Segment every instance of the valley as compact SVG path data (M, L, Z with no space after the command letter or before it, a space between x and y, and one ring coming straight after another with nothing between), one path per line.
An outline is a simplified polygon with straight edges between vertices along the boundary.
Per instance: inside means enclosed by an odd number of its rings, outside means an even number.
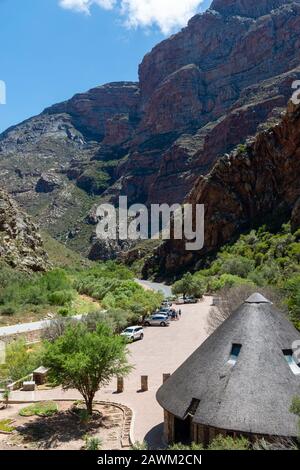
M210 7L190 18L185 27L159 42L142 58L135 81L129 81L116 67L118 57L108 57L109 46L100 27L95 37L102 37L87 76L98 61L106 78L106 63L115 64L117 80L79 92L0 133L0 450L104 450L141 451L164 449L172 451L235 450L299 450L300 386L300 110L299 98L300 62L300 0L213 0ZM164 216L159 209L173 205L184 215L186 207L204 207L204 244L201 249L187 250L188 235L178 235L176 213L170 221L170 236L162 239ZM114 5L104 8L101 2L78 2L74 11L71 2L55 4L61 23L73 28L81 14L91 29L96 13L115 15ZM125 196L131 211L126 210L126 237L118 201ZM198 220L194 209L189 228L198 242ZM145 213L159 215L155 224L143 224ZM72 51L61 46L59 58ZM185 228L182 216L178 227ZM71 85L80 82L79 75Z

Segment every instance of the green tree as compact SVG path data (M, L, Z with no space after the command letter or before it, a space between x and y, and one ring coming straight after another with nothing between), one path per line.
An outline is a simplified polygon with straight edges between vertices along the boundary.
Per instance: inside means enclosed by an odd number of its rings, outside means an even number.
M182 279L174 283L172 287L172 292L174 295L178 295L182 294L184 297L189 296L202 297L205 292L206 287L203 280L195 277L190 273L186 273L182 278Z
M111 329L105 324L98 324L95 331L89 331L87 324L77 323L67 327L64 333L53 342L45 342L44 362L45 367L50 367L50 376L56 382L61 384L64 389L69 389L74 388L78 390L84 399L88 413L92 416L93 402L96 392L103 386L109 383L112 377L117 376L125 376L130 372L131 368L128 363L126 343L122 337L114 335Z

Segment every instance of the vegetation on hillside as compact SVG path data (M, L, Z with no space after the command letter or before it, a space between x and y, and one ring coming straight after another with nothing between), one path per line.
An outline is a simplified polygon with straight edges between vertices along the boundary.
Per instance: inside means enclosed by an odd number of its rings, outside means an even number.
M223 247L207 269L203 269L192 275L185 275L180 282L189 281L193 288L189 291L197 296L196 291L204 288L207 292L213 293L225 288L230 288L235 286L246 285L254 289L272 287L282 299L283 304L287 306L290 316L296 327L300 329L300 229L292 234L290 224L284 224L278 233L271 233L264 227L241 236L235 243ZM178 283L175 283L175 291Z
M74 269L91 267L93 263L83 256L77 252L68 248L62 243L50 236L48 232L41 232L45 251L47 252L49 259L53 266L63 268L69 268Z
M66 268L56 268L44 274L34 274L30 275L19 273L7 267L0 270L0 322L7 324L44 317L46 313L59 314L66 316L91 313L100 310L112 310L114 316L116 310L128 319L137 321L139 317L155 309L160 305L162 298L160 294L145 290L135 282L131 271L122 265L114 262L92 264L91 267L83 268L79 266Z

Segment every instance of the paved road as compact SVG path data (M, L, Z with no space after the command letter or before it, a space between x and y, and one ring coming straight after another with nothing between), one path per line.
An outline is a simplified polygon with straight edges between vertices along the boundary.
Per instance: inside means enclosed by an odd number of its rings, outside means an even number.
M116 394L116 379L105 388L96 394L96 399L122 403L133 409L135 417L133 431L135 441L141 441L146 440L151 448L160 448L162 443L163 411L158 404L155 397L157 391L162 382L162 373L173 373L194 351L207 338L207 323L211 302L211 297L205 297L204 301L197 304L181 305L182 315L181 320L172 322L168 328L158 327L150 327L145 329L145 336L143 340L129 345L130 355L130 361L134 368L130 375L125 380L125 389L123 394ZM11 400L23 400L27 401L61 399L65 398L76 399L81 398L77 391L72 390L65 392L58 388L53 390L34 392L12 392ZM140 393L140 375L149 375L149 392Z
M146 280L140 280L136 279L136 283L137 282L144 287L159 292L159 291L163 293L165 297L169 297L172 295L171 286L168 286L164 284L160 283L151 282Z
M49 327L54 320L42 320L42 321L18 324L0 328L0 338L6 336L7 336L24 333L46 329L48 327ZM72 318L80 320L82 317L82 315L78 315L73 317Z

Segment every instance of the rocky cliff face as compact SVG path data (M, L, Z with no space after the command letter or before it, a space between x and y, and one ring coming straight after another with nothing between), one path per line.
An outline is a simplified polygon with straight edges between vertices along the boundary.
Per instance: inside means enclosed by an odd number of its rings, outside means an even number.
M92 205L104 199L115 202L120 194L128 195L130 202L163 203L183 202L201 174L206 175L218 157L256 133L259 125L271 117L276 109L284 107L292 94L291 83L300 76L300 0L295 0L214 0L211 9L200 15L196 15L182 31L159 44L144 58L139 69L139 83L112 83L75 96L70 100L47 109L40 115L0 135L0 183L5 187L56 237L67 241L72 246L88 254L93 228L85 223L94 221ZM92 248L93 258L97 256L97 249Z
M286 114L275 124L259 133L244 145L219 159L209 174L199 178L187 201L192 204L205 204L205 242L204 247L200 252L185 251L185 241L172 240L162 244L157 250L154 256L147 261L145 266L144 275L148 275L153 272L158 272L162 275L171 275L195 266L206 255L215 251L221 246L230 241L242 231L268 222L273 224L292 219L292 226L294 230L300 227L300 106L296 106L290 103Z
M43 242L36 226L32 221L5 192L1 190L0 193L0 261L4 261L8 264L15 268L26 271L44 271L50 267L47 255L43 247Z

